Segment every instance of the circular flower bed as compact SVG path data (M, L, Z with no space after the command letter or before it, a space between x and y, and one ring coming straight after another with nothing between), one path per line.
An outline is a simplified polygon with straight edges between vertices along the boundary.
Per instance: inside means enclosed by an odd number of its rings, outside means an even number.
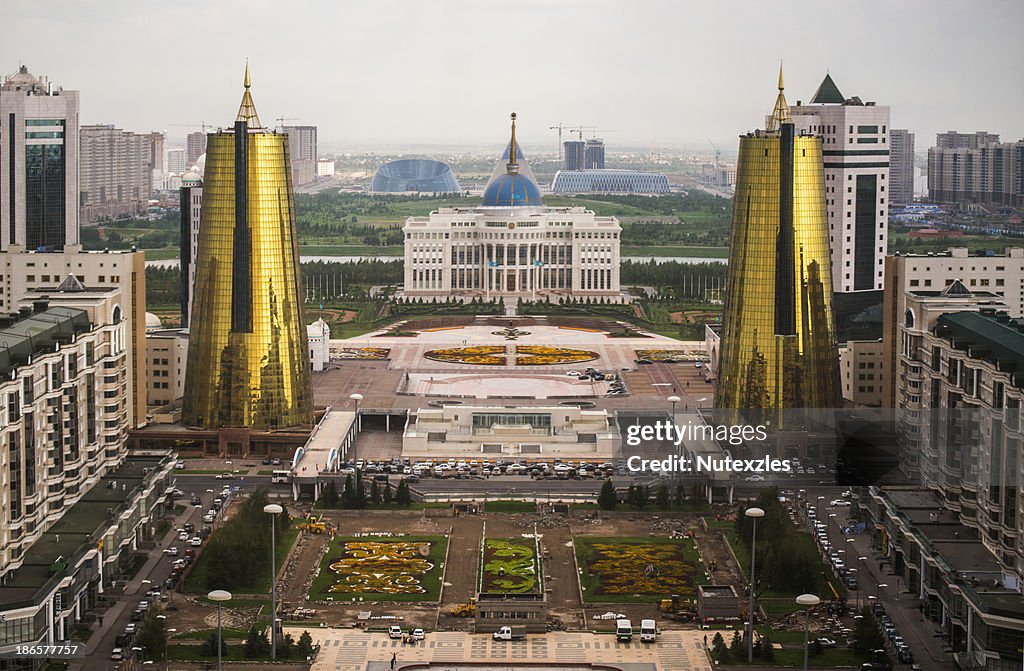
M436 361L448 363L456 363L472 365L504 365L506 362L504 346L471 346L432 350L425 352L424 357Z
M539 346L519 346L516 351L517 357L517 365L530 366L588 362L598 358L598 354L588 350Z

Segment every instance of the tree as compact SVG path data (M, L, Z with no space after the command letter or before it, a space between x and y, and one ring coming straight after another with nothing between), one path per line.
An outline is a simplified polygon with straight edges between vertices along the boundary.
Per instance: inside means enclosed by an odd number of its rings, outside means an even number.
M291 634L285 634L278 646L277 654L279 659L290 659L296 650L296 644L294 639Z
M143 648L143 655L148 659L153 659L159 656L167 645L167 635L164 618L157 617L162 614L162 608L154 607L149 610L137 634L134 645Z
M393 492L390 483L384 486L383 497L383 504L391 504L393 500Z
M244 646L243 655L247 658L257 658L270 653L271 645L266 632L258 629L255 624L250 629Z
M742 659L744 655L744 640L739 631L735 631L729 645L729 652L738 659Z
M598 499L598 504L601 509L606 510L614 510L618 502L618 498L613 483L609 477L604 482L600 491Z
M375 479L371 481L371 486L369 498L370 503L375 505L381 503L381 492L378 483Z
M681 482L676 485L673 501L673 505L680 508L686 499L686 492L685 485Z
M630 484L627 490L626 497L626 503L630 505L636 506L637 498L637 486L633 484Z
M823 646L819 639L815 638L809 642L810 648L810 656L820 656L824 652Z
M664 482L658 485L655 496L656 504L662 510L670 508L671 499L668 485Z
M411 494L407 481L403 478L399 483L396 494L396 503L401 506L405 507L409 507L412 501Z
M854 640L854 649L862 653L869 653L877 649L884 648L885 644L885 638L879 630L876 619L870 608L866 606L860 612L861 617L857 619L853 634Z
M331 508L337 507L339 498L338 492L333 480L329 480L325 486L321 496L321 500L324 506Z
M302 658L309 657L313 651L313 641L311 636L308 631L303 631L298 640L296 647Z
M354 476L350 474L346 476L341 497L342 505L346 508L351 508L355 507L355 489Z
M721 632L717 632L714 637L712 643L712 648L715 658L721 663L725 664L730 660L729 649L725 642Z
M284 532L291 528L292 521L290 516L286 507L282 505L282 512L277 515L276 523L277 531L277 542L279 543L282 541Z
M761 656L765 661L770 662L774 660L775 651L770 639L766 636L761 636Z
M213 631L201 645L199 651L199 655L207 657L213 657L217 655L217 643L218 635L217 631ZM225 639L222 636L221 641L221 655L225 657L228 653L228 647Z

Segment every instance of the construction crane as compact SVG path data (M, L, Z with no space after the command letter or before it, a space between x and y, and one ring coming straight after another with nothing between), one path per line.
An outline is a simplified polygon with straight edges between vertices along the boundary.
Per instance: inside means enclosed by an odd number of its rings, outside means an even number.
M562 135L564 130L570 133L574 132L579 133L581 141L583 129L593 129L594 127L578 125L563 124L561 121L558 125L549 127L549 130L558 130L558 160L561 161L563 157L563 148Z
M200 127L203 133L206 133L208 127L211 129L215 127L214 125L203 122L197 122L199 123L175 124L169 124L169 126L180 127L186 127L191 128Z
M708 143L713 147L715 154L715 162L714 164L716 168L720 165L720 150L709 138Z
M589 130L595 132L601 130L596 127L588 126L581 126L583 125L569 129L569 132L578 134L579 141L583 141L583 130Z
M291 117L283 117L283 116L275 119L278 123L278 128L283 128L285 124L285 121L297 120L299 118Z

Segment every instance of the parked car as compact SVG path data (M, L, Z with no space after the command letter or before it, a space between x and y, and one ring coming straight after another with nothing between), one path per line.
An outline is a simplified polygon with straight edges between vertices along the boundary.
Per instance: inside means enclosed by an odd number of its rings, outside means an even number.
M111 656L111 660L118 661L122 661L124 658L124 652L122 647L117 647L112 650Z
M234 474L228 472L215 475L215 479L222 480L230 480L235 478Z
M178 540L183 542L188 540L189 536L188 532L184 531L185 530L180 530L178 534Z
M202 539L198 536L191 538L190 543L193 547L197 547L202 545Z
M177 557L179 554L179 549L176 545L168 548L164 549L163 553L171 557Z
M388 635L390 639L398 639L402 637L402 628L398 625L391 625L388 630Z
M175 464L175 469L180 470L186 469L185 468L185 462L181 460L177 460Z
M425 631L421 628L417 628L412 631L411 636L413 640L422 641L425 637Z

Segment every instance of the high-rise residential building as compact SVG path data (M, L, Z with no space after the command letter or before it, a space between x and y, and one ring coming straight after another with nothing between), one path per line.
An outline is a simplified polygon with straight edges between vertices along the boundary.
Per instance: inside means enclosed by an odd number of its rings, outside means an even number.
M81 220L86 223L135 216L145 213L151 193L152 183L152 171L150 164L152 153L150 136L120 130L109 124L81 126L80 137L79 199Z
M908 130L902 129L891 129L890 136L889 198L891 204L900 205L905 205L913 202L914 194L914 178L916 173L915 162L915 149L914 134Z
M928 156L928 178L929 198L936 202L958 205L978 204L1003 205L1019 208L1024 206L1024 141L1000 143L997 135L981 132L974 134L956 134L952 132L939 134L940 145L929 149Z
M884 259L887 246L888 213L891 197L887 186L890 166L889 125L890 108L863 101L858 97L844 97L830 75L827 74L808 104L799 103L790 110L798 134L809 133L821 137L825 180L825 194L829 231L832 283L836 293L881 290L883 285Z
M295 186L313 182L316 176L316 165L318 157L317 136L317 126L282 126L281 131L287 134L290 151L290 162L292 174L292 181Z
M182 423L188 426L209 429L231 428L270 429L311 425L314 416L302 302L299 293L299 266L293 196L288 173L288 136L268 130L261 125L251 96L249 72L246 68L242 101L233 128L209 134L203 188L203 202L196 265L195 293L190 318L190 333Z
M318 159L316 166L316 177L332 177L335 173L335 161L331 159Z
M1024 318L1024 248L1006 248L1004 255L988 256L973 255L965 248L954 248L938 253L887 256L886 261L883 312L882 406L888 408L898 407L896 383L906 372L899 369L898 360L901 327L907 314L907 302L910 292L942 292L957 280L971 292L988 291L996 295L1012 318Z
M537 183L515 138L515 114L512 115L512 138L488 182L480 206L468 208L440 208L426 217L409 217L403 229L405 237L404 296L447 298L453 296L489 298L502 296L535 298L545 296L598 296L621 301L619 273L621 227L615 217L598 216L582 207L544 207Z
M165 133L155 131L145 134L149 155L148 164L150 171L164 172L166 163L165 155L166 151L165 146Z
M32 75L24 65L16 73L5 78L0 87L0 208L0 251L20 249L58 249L78 243L78 209L79 95L77 91L66 91L46 79Z
M936 148L943 149L979 149L991 144L1000 142L1000 136L986 131L978 131L974 133L961 133L954 130L936 134Z
M185 169L191 168L207 150L207 135L205 131L189 133L186 138L186 164Z
M823 138L798 133L785 98L781 69L778 98L765 128L740 137L736 191L725 299L715 407L723 409L761 410L780 420L772 425L784 429L782 411L793 408L836 408L839 401L837 352L832 313L832 283L830 274L825 182L822 164Z
M159 328L147 331L145 360L146 366L146 396L148 406L164 406L184 396L187 365L188 342L188 332L183 329L165 329Z
M189 166L186 165L186 150L183 148L172 148L167 150L167 172L173 174L183 174Z
M584 152L584 167L587 169L605 169L605 146L603 140L595 138L586 141Z
M570 140L563 143L564 151L564 170L580 170L584 169L586 162L586 143L581 140L576 141Z
M179 259L181 275L181 324L183 328L188 328L195 287L196 263L200 229L203 192L203 181L196 173L187 173L180 190L180 243Z

